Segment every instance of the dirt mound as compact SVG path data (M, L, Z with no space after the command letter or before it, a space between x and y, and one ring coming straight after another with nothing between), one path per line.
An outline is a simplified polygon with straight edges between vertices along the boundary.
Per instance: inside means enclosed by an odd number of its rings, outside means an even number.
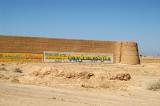
M83 64L76 64L76 66L72 64L39 64L34 63L30 64L26 63L28 64L10 64L3 66L0 67L1 71L0 76L0 78L5 80L7 77L9 82L10 81L16 83L34 84L52 86L61 86L65 85L70 86L77 86L85 88L120 88L124 85L126 86L126 84L123 84L124 83L117 80L125 80L125 81L130 79L129 75L125 73L124 75L122 74L113 75L116 74L110 71L96 68L94 67L98 67L92 64L87 65Z
M90 79L93 75L94 77L94 74L89 72L72 72L66 71L55 69L42 68L41 70L34 71L28 74L31 76L43 78L47 76L60 77L71 79L79 79L77 78L84 79Z
M0 63L0 81L6 81L19 83L26 84L31 84L47 86L54 87L73 87L83 89L80 87L87 88L99 88L120 89L128 89L129 85L141 87L144 86L144 79L152 78L153 76L158 77L160 76L159 70L160 66L159 64L147 64L134 66L130 65L113 65L109 64L93 63L22 63ZM145 76L147 76L146 75L148 76L141 79L140 80L141 76ZM152 71L149 70L154 70Z

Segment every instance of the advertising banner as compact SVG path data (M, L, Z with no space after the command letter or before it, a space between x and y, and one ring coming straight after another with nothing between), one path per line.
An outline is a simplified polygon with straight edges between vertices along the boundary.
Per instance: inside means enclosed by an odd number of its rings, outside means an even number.
M113 63L113 54L97 53L79 53L75 52L77 53L73 52L59 52L45 51L44 54L44 62L100 62Z
M13 61L26 62L42 62L43 60L43 54L28 53L0 53L0 62L9 62Z

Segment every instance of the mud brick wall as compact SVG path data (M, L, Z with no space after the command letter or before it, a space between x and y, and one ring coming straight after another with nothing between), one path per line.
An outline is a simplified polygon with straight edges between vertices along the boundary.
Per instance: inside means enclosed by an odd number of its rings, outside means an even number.
M137 44L136 42L130 42L112 41L104 41L88 40L84 40L66 39L49 38L33 37L15 36L8 36L0 35L0 52L3 53L42 53L45 51L67 52L74 52L93 53L106 53L113 54L114 56L114 63L134 64L139 64L139 55L138 51Z

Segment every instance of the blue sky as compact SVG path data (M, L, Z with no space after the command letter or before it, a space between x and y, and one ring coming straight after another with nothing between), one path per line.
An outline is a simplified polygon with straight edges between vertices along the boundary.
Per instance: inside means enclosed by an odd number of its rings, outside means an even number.
M0 0L0 34L24 35L27 36L44 36L57 38L70 38L83 39L106 40L133 40L139 42L139 47L141 54L150 55L155 55L160 54L160 0Z

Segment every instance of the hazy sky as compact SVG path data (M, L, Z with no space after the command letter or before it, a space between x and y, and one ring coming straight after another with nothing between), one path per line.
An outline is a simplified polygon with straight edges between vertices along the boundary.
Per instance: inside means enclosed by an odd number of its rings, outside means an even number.
M0 0L0 34L5 34L38 36L42 36L64 38L88 39L101 40L133 40L139 42L140 51L142 54L155 55L160 54L160 0Z

